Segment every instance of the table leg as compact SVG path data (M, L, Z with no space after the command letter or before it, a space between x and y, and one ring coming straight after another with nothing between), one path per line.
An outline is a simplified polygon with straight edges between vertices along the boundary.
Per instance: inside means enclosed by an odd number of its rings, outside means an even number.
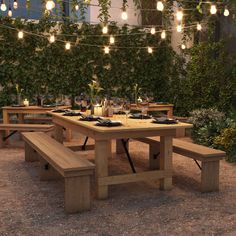
M97 195L98 199L106 199L108 196L108 185L99 185L99 178L102 177L107 177L108 175L108 157L112 156L111 155L111 141L109 140L95 140L95 161L96 185Z
M63 143L63 127L59 125L55 124L54 123L55 126L53 135L55 139L56 140L61 143Z
M65 140L68 142L70 142L72 138L72 130L67 128L66 127L65 136Z
M10 119L9 114L6 110L3 109L3 124L9 124L10 123ZM8 136L10 133L10 131L8 130L5 131L5 136ZM9 144L9 139L5 141L5 144Z
M172 170L172 148L173 150L172 141L173 143L172 137L168 136L161 136L160 139L160 170ZM160 188L160 189L164 190L168 190L172 188L172 176L171 178L167 178L161 179Z
M23 124L24 122L24 114L20 113L18 115L18 122L19 124Z

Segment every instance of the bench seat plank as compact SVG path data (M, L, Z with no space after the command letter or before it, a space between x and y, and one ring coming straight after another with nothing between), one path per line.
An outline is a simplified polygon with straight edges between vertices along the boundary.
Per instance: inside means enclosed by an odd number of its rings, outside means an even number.
M213 158L217 160L225 158L226 154L224 151L218 150L200 145L182 140L178 139L173 139L173 152L198 160L202 161L203 160L207 161L208 157L212 162ZM136 140L149 144L161 143L160 142L160 137L151 137L147 138L142 138Z
M38 124L0 124L0 130L4 130L13 131L15 130L20 131L32 131L30 130L38 131L42 131L46 130L44 131L50 130L54 128L54 125Z
M94 168L94 164L93 164L86 159L85 158L81 158L75 153L61 144L44 133L39 132L35 132L33 133L23 133L23 139L32 146L34 150L35 150L41 155L65 177L68 171L69 172L79 170L91 170L91 172Z

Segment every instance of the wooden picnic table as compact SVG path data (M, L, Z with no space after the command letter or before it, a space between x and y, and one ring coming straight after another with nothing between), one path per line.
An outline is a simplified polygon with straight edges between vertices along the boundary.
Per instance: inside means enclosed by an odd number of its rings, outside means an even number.
M3 124L10 124L10 115L12 114L16 114L17 116L18 122L19 124L23 124L24 122L24 116L27 114L47 114L47 112L52 110L55 109L55 107L51 107L35 106L4 106L3 108L2 106L3 120ZM62 109L66 109L70 107L68 106L60 106L56 108L58 108ZM6 135L9 135L9 131L6 131ZM70 134L67 135L70 136Z
M161 179L160 188L164 190L170 189L172 186L172 139L175 135L177 129L184 128L189 128L193 126L191 124L181 123L171 125L155 124L150 121L152 120L138 120L128 119L127 125L124 118L126 116L120 116L124 125L117 127L103 127L94 125L97 122L80 121L78 117L68 117L58 113L48 112L48 114L52 115L53 122L55 126L55 137L59 142L63 143L63 128L69 129L82 134L95 140L95 165L97 197L100 199L104 199L108 197L108 186L111 185L141 181ZM145 172L128 174L122 175L108 176L108 158L112 156L111 145L111 140L113 139L117 140L117 144L121 139L132 138L151 137L154 136L160 136L160 144L161 148L160 155L160 170L153 170ZM118 116L116 116L116 121Z
M173 109L174 105L172 104L165 104L151 103L147 103L146 108L147 106L147 112L156 111L166 111L167 113L167 117L169 118L173 118ZM131 110L133 110L142 111L142 107L146 106L145 105L141 103L142 104L131 104Z

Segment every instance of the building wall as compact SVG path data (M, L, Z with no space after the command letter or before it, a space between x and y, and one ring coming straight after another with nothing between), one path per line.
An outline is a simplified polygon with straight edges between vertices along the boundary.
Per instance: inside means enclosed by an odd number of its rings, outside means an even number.
M113 21L117 22L118 24L122 24L126 23L130 25L140 25L141 23L141 18L140 13L137 9L136 11L133 1L134 0L128 0L128 7L127 11L128 15L128 19L129 20L125 21L121 19L121 14L122 10L121 9L123 0L112 0L111 5L112 8L110 8L109 13L111 17L110 20ZM90 6L89 9L89 21L92 23L99 23L98 14L99 16L99 7L97 6ZM96 0L91 0L91 4L98 5L98 1Z

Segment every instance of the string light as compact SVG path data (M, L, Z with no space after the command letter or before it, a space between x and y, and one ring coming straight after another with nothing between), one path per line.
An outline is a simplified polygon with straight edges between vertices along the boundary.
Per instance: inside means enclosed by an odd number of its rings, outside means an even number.
M102 31L103 34L107 34L108 32L108 28L105 24L105 26L103 26Z
M79 9L79 5L77 5L79 4L75 5L75 10L78 11Z
M24 35L23 31L19 31L18 34L18 39L23 39Z
M55 8L55 4L53 0L48 0L46 3L46 9L49 10L53 10L51 9Z
M56 42L55 41L55 36L53 35L52 34L49 38L49 42L52 43Z
M9 4L8 15L10 17L12 17L12 13L11 6Z
M150 32L153 36L156 32L155 28L153 26L150 31Z
M178 21L182 21L183 17L183 11L182 10L178 10L176 14L176 17Z
M186 48L185 44L182 44L181 47L182 50L185 50Z
M166 31L164 29L161 34L161 39L165 39L166 37Z
M213 4L212 6L211 4L210 13L213 15L217 13L217 9L216 5Z
M115 42L115 38L112 36L110 36L110 44L114 44Z
M197 30L200 31L202 30L202 27L200 23L198 23L197 26Z
M163 11L164 9L164 3L163 5L162 1L157 1L157 10L159 11Z
M107 46L104 47L104 52L105 54L109 54L110 50L111 49Z
M18 4L17 0L14 0L13 4L13 8L16 9L18 8Z
M126 11L127 10L123 10L121 14L122 21L123 20L127 20L128 19L128 15Z
M148 47L148 52L149 54L153 53L153 49L150 47Z
M228 9L227 6L224 10L224 16L226 16L226 17L230 15L228 14L230 14Z
M2 0L1 3L1 8L0 6L1 10L2 11L6 11L7 9L7 7L4 0Z
M70 50L71 49L71 45L70 42L66 42L65 47L66 50Z
M179 34L182 30L182 26L183 25L179 24L177 26L177 32L179 32Z

